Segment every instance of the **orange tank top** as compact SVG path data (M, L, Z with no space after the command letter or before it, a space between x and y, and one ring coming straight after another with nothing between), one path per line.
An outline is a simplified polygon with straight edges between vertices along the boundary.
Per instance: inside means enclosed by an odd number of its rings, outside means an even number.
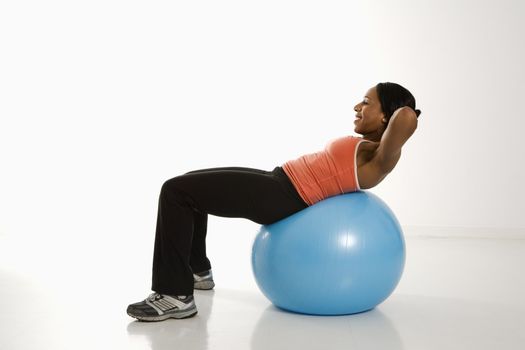
M357 175L357 170L356 157L358 145L364 140L360 137L350 136L346 136L332 140L328 143L323 151L305 155L293 160L288 161L281 166L301 197L307 204L311 205L328 197L336 195L360 190Z

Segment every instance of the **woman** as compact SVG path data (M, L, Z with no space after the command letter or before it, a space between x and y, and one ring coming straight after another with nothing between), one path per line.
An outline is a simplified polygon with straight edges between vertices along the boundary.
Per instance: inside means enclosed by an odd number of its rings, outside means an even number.
M143 321L158 321L170 318L184 318L193 316L198 312L193 297L193 289L210 289L214 287L210 262L206 255L205 239L207 230L207 215L246 218L260 224L269 224L293 214L327 197L373 187L380 183L399 161L402 146L417 128L417 119L421 112L415 108L415 99L408 90L397 84L388 82L379 84L368 90L363 100L354 107L356 114L354 131L364 137L347 136L331 141L323 151L306 155L277 167L271 171L237 167L214 168L192 171L166 181L162 187L159 200L154 253L152 287L153 293L143 301L129 305L127 311L128 315Z

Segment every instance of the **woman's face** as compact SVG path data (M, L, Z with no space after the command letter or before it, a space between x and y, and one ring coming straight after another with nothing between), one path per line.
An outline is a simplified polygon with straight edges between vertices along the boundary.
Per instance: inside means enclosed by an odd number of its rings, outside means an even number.
M380 137L386 127L386 122L381 121L385 116L382 110L375 86L367 91L362 101L354 107L354 111L356 111L356 117L354 121L355 128L354 131L359 134L363 135L367 135L372 138Z

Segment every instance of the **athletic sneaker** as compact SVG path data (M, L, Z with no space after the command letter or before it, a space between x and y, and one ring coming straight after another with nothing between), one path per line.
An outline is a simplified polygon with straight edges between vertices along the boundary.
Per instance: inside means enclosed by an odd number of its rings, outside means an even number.
M127 314L141 321L161 321L170 318L174 318L179 319L191 317L197 314L197 309L194 300L193 295L183 296L170 296L158 293L152 293L143 301L129 305L127 309Z
M211 269L195 274L193 274L194 280L194 289L204 290L208 290L213 288L215 286Z

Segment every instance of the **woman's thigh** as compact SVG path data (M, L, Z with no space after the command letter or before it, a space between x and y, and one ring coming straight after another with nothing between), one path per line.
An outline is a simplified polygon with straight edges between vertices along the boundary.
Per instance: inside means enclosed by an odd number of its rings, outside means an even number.
M304 203L299 201L287 191L282 181L272 172L258 169L239 167L225 167L198 170L189 172L166 181L163 188L171 193L181 192L190 198L192 205L197 210L216 216L245 218L261 224L267 224L277 221L294 213L304 208Z

